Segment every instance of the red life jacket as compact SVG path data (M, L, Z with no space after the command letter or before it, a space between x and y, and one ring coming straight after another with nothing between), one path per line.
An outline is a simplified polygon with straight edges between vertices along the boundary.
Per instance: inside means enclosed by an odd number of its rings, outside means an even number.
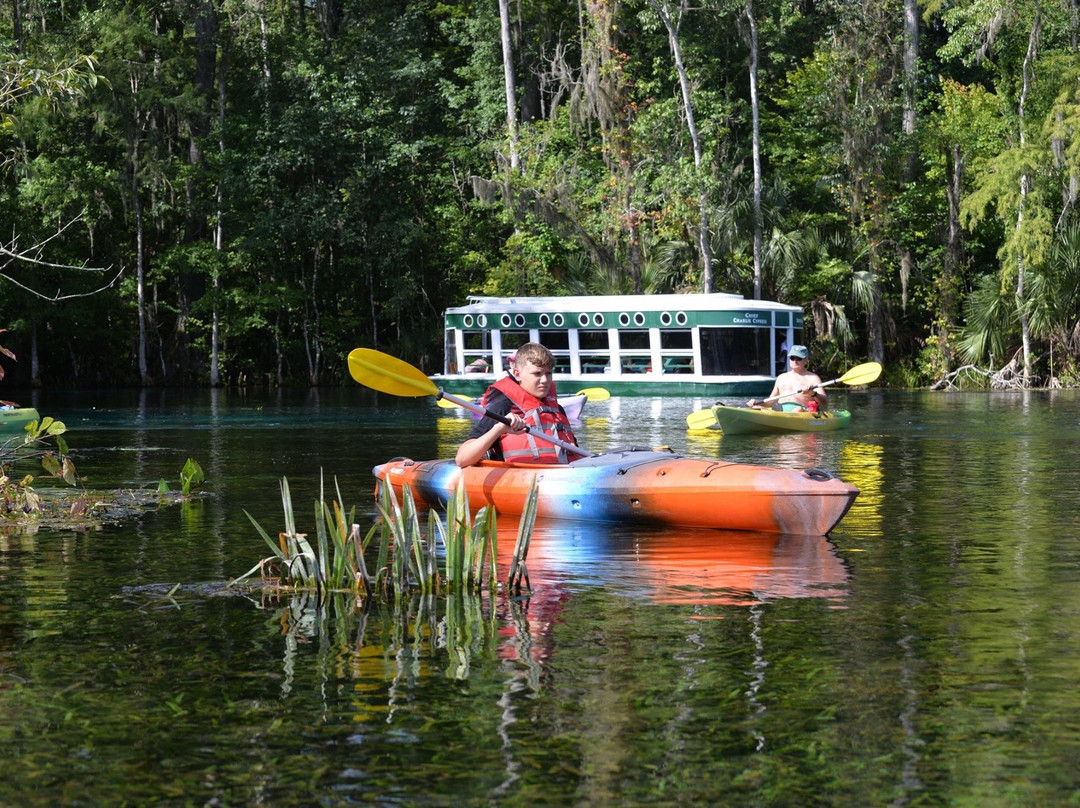
M485 394L481 403L485 406L492 389L498 389L512 402L511 413L521 416L532 430L542 431L567 443L577 444L568 419L558 403L553 383L546 398L541 400L525 391L518 382L509 376L505 376L494 383ZM569 463L565 449L536 437L528 432L517 434L508 432L501 436L499 444L505 460L526 463Z

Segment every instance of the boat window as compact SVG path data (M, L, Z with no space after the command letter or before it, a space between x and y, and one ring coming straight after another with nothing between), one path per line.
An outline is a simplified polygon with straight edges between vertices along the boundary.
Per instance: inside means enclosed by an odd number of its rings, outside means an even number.
M623 354L621 358L622 373L630 373L634 374L651 372L651 354Z
M624 351L648 351L650 347L649 331L645 330L626 330L619 332L620 349Z
M706 375L770 375L770 328L701 328L700 333L701 345L702 373Z
M660 333L663 358L661 369L663 374L691 374L695 372L693 352L693 343L692 332L688 329L662 329Z
M571 372L569 349L569 332L564 329L558 330L538 330L538 341L545 346L553 353L556 363L554 372L558 374L567 374Z
M444 354L445 360L444 373L451 374L455 374L459 371L456 360L457 352L456 347L457 331L454 329L447 329L444 333Z
M462 342L464 350L482 350L489 347L489 332L484 330L476 330L470 331L466 330L461 332L462 336Z
M609 354L590 354L582 353L580 358L582 373L588 374L595 373L611 373L610 360Z
M663 365L663 374L690 374L694 372L694 360L692 356L670 356L664 358Z
M569 350L569 333L565 330L540 330L538 336L540 343L544 345L553 351L565 350Z
M662 349L675 349L692 350L693 345L692 338L692 332L688 329L667 329L660 332Z
M609 344L608 333L606 330L600 331L588 331L584 330L579 332L579 345L581 350L596 350L605 351L609 349Z
M501 341L502 347L507 353L512 352L525 343L529 342L529 330L507 330L505 329L501 331Z

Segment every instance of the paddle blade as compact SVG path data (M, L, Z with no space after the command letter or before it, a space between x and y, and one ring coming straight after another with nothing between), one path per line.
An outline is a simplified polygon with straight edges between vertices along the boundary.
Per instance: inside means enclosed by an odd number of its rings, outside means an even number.
M348 359L350 374L358 383L375 390L397 396L414 397L439 394L439 388L417 368L397 358L373 349L357 348L350 352Z
M708 429L719 425L714 410L710 408L692 412L686 418L687 428L693 430Z
M588 388L578 391L578 394L584 394L588 402L608 400L610 396L609 391L603 388Z
M858 385L869 384L875 381L880 375L882 371L882 366L876 362L870 362L856 366L839 378L840 382L846 385Z
M455 409L461 406L457 402L441 396L437 401L438 407L446 409ZM475 401L472 397L461 395L454 395L458 400L470 402Z

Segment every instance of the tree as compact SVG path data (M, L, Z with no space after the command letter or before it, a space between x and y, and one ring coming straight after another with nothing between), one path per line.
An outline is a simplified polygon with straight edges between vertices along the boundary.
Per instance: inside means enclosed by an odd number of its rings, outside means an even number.
M1035 332L1032 328L1031 288L1047 286L1040 277L1048 271L1056 232L1068 219L1068 215L1055 216L1050 199L1059 191L1054 164L1068 176L1073 170L1053 154L1064 156L1063 138L1069 132L1057 123L1069 117L1076 77L1075 70L1055 68L1058 49L1072 50L1075 33L1065 10L1052 14L1038 2L1008 4L960 4L944 14L952 32L943 52L976 64L996 52L997 88L1010 108L1008 141L973 178L973 188L961 208L964 223L971 228L993 217L1004 227L997 276L999 294L994 295L991 283L984 283L968 302L969 321L963 339L966 357L973 362L986 356L989 348L997 348L996 359L1011 360L1004 352L1006 335L990 336L988 329L1015 330L1019 344L1021 382L1025 387L1034 383ZM981 47L964 50L973 40ZM1061 60L1070 65L1075 56Z
M29 58L16 58L10 56L0 56L0 144L17 137L20 129L20 106L34 104L50 114L64 114L98 84L97 61L92 56L72 56L49 67L42 67ZM45 292L36 288L32 280L23 282L13 270L47 269L99 275L107 272L105 268L90 267L87 262L77 265L48 261L47 250L51 242L61 238L67 230L79 223L83 214L77 213L64 221L56 223L53 232L24 245L18 231L0 241L0 279L36 297L56 301L94 294L114 286L118 276L91 290ZM0 176L11 178L16 163L26 157L17 146L0 150Z

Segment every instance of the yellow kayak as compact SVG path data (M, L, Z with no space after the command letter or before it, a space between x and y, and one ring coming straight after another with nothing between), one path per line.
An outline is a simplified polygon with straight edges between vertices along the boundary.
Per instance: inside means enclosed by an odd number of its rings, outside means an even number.
M718 426L726 434L769 434L795 432L816 432L831 431L846 427L852 414L846 410L819 412L796 411L784 412L776 410L729 406L718 404L712 410Z

